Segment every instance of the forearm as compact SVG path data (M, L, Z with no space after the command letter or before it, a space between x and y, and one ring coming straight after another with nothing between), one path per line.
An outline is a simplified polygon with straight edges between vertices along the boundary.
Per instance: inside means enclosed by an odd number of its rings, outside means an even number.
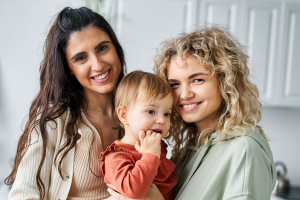
M123 162L116 160L118 159L113 159L113 163L109 162L105 164L108 167L105 167L106 174L105 176L110 183L115 186L118 191L124 195L130 198L136 199L140 199L144 197L147 193L149 188L152 183L154 178L157 173L157 170L160 164L160 160L155 156L151 154L144 154L141 160L138 160L134 165L127 162ZM116 166L115 170L110 166Z

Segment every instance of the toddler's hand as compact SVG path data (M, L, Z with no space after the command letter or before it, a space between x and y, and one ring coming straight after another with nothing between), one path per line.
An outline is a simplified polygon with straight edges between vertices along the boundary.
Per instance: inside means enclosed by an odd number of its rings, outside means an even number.
M161 138L162 140L161 134L157 133L153 131L149 130L148 130L145 135L145 130L144 132L143 130L139 132L140 143L139 141L136 142L135 147L138 152L142 154L146 153L150 153L155 155L159 158L160 158L161 152Z

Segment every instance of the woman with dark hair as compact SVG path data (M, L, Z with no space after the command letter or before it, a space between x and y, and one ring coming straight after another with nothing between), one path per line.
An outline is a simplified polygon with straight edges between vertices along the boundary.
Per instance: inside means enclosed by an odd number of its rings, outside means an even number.
M116 88L126 72L124 53L113 30L109 24L103 17L87 8L83 7L78 9L64 8L57 16L50 30L45 43L44 58L40 67L40 89L30 108L29 117L22 135L19 141L13 170L6 180L6 184L13 184L8 199L104 199L109 197L106 184L104 183L101 171L99 156L102 151L115 140L121 137L123 131L114 118L114 96Z

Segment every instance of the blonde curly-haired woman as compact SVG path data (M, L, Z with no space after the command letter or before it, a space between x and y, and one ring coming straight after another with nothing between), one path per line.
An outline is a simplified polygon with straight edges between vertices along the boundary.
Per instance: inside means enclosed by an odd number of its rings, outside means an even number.
M272 153L262 128L258 124L261 118L261 106L258 89L249 79L249 69L247 65L248 58L242 46L228 31L215 27L211 27L189 33L184 33L175 38L163 42L156 56L154 72L168 80L173 89L174 95L174 107L175 113L172 117L169 138L175 143L172 157L176 163L176 171L179 176L179 181L175 189L176 199L181 200L266 200L270 198L276 179L275 168ZM123 199L112 192L118 199Z

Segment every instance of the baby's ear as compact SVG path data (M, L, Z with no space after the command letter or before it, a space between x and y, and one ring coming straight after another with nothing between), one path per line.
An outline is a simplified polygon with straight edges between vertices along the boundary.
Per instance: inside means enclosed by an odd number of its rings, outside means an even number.
M120 121L123 125L128 125L127 114L127 109L123 106L119 106L117 110L117 114Z

